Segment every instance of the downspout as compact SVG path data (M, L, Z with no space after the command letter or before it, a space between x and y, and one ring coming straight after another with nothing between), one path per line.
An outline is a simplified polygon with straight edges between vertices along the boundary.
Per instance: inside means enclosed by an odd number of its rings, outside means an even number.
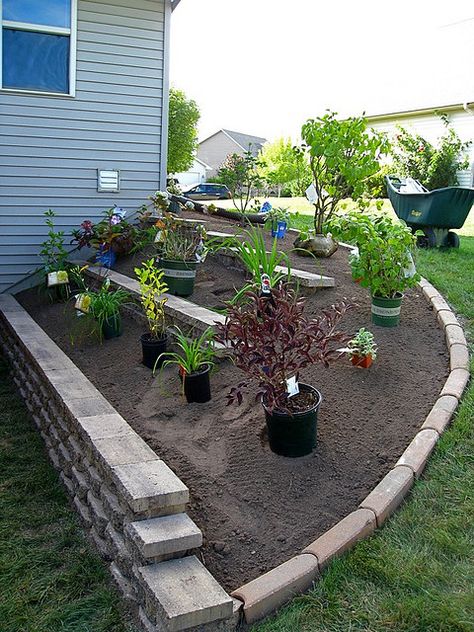
M170 71L170 38L172 5L171 0L165 0L164 27L164 42L163 77L162 110L160 165L159 190L166 190L167 171L168 149L169 107L169 93L170 83L169 79Z

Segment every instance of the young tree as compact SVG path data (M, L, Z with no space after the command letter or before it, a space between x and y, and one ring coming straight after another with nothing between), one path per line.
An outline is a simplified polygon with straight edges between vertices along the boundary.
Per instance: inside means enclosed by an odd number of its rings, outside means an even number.
M232 199L235 206L239 205L241 212L245 213L252 194L252 189L261 186L261 179L258 170L259 162L250 151L246 151L243 156L235 153L228 155L218 172L219 180L228 187L231 193Z
M335 112L329 112L321 117L307 121L302 128L303 147L309 154L310 167L317 196L313 203L315 208L314 229L317 235L324 234L324 226L336 209L340 201L348 197L357 200L363 196L365 186L364 181L380 169L378 156L388 150L388 142L384 135L373 131L369 133L366 129L367 125L365 117L357 117L346 119L337 119Z
M187 98L183 91L171 88L169 98L169 121L168 144L168 163L167 167L168 173L176 173L186 171L192 165L197 145L198 134L197 130L197 126L200 116L200 111L195 101Z
M280 138L272 143L266 144L262 150L259 157L261 162L260 175L272 186L277 187L279 197L283 188L289 188L298 195L302 195L311 181L311 173L309 169L309 165L305 152L295 151L290 138Z

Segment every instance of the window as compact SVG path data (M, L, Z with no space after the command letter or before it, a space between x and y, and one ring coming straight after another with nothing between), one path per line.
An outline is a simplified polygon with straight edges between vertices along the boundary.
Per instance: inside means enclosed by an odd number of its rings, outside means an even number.
M1 87L6 89L74 95L75 73L75 42L76 0L0 0L2 11L2 23L1 36L2 42Z

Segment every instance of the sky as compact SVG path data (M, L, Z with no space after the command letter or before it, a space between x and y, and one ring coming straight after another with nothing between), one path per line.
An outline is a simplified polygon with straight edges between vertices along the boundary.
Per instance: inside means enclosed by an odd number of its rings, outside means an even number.
M172 86L181 89L198 103L201 111L199 134L201 140L222 128L264 137L271 140L281 136L291 136L296 141L303 122L330 109L344 116L390 112L474 101L474 0L399 0L395 3L382 0L285 0L182 0L172 16L170 77Z

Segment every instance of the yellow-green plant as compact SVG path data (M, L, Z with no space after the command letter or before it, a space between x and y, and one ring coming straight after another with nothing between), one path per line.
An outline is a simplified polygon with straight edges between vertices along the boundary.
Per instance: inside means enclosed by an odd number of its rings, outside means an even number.
M164 308L167 298L161 296L168 291L168 287L163 280L164 271L155 267L155 258L150 259L150 260L143 262L141 267L134 270L139 281L141 297L140 298L147 320L150 333L152 338L157 340L163 337L165 330L165 315Z

